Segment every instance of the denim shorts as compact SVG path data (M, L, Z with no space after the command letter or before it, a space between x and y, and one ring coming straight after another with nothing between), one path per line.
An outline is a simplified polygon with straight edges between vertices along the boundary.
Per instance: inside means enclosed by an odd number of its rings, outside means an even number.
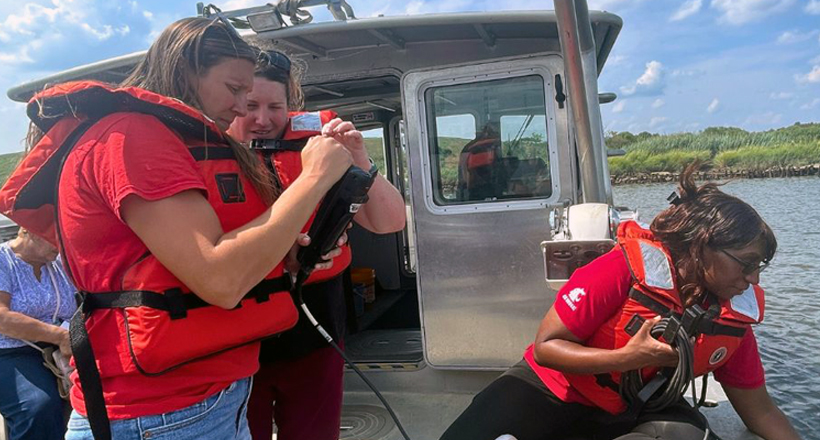
M247 404L251 387L251 378L244 378L233 383L218 393L200 402L185 408L163 414L146 416L131 419L111 420L112 440L194 440L205 439L226 440L230 439L251 440L247 422ZM87 419L73 410L69 422L65 440L93 440L93 436Z

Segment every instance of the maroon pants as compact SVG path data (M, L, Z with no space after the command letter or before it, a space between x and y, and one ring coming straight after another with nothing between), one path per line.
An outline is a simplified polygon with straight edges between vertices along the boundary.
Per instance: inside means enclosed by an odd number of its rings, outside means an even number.
M332 347L328 346L316 350L301 358L262 364L260 370L255 376L247 411L250 430L254 440L270 440L272 436L272 423L274 419L278 429L277 440L335 440L339 439L343 386L344 361Z

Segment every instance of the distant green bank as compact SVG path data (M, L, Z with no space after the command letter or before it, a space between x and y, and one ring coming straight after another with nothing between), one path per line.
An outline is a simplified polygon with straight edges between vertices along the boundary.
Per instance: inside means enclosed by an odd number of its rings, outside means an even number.
M12 153L4 154L0 155L0 182L4 183L9 175L14 169L19 161L23 153L18 152L16 153Z
M704 177L774 177L796 175L812 175L820 173L820 123L794 125L764 132L751 132L731 127L710 127L698 133L686 133L663 135L647 133L611 132L607 134L606 144L609 149L622 149L627 153L623 156L609 158L610 172L615 183L632 182L669 181L687 164L697 159L708 162L709 173ZM457 177L458 160L461 150L470 140L457 138L439 137L438 142L440 179L455 186ZM538 138L524 138L512 144L504 142L503 152L522 158L548 160L545 140ZM0 154L0 182L4 182L19 160L22 153ZM384 154L381 139L367 138L366 142L368 150L378 164L384 166Z
M648 174L665 180L667 173L679 172L686 164L696 160L709 161L708 165L714 175L760 177L816 174L820 168L820 123L794 125L764 132L748 132L734 127L710 127L698 133L687 133L664 135L642 133L635 135L628 132L609 133L607 137L607 147L626 150L626 156L609 158L610 172L615 182L645 181Z

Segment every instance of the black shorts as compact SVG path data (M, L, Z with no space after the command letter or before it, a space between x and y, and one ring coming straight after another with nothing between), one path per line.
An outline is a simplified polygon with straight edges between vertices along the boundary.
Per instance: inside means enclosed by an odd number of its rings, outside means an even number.
M642 414L637 420L629 420L622 416L614 416L598 408L576 403L563 402L550 391L523 359L512 367L475 396L471 404L453 423L442 436L440 440L493 440L504 434L512 435L518 440L609 440L627 433L639 424L649 421L664 420L688 423L705 430L705 422L699 412L682 399L662 412Z

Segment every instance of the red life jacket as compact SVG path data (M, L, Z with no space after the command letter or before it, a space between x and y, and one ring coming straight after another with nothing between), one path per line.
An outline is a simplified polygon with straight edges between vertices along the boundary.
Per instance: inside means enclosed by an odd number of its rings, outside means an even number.
M184 139L207 186L209 200L225 231L241 226L236 219L238 212L257 216L267 207L240 170L232 151L218 128L198 112L176 100L137 88L115 89L97 82L83 81L63 84L46 90L34 96L28 106L29 117L47 134L16 169L0 192L0 211L24 227L58 245L70 248L71 242L59 243L60 236L55 233L55 206L59 201L58 186L63 161L88 127L105 115L117 112L135 112L153 115ZM82 309L88 320L85 324L92 343L96 334L121 334L116 352L133 361L133 368L146 375L161 374L181 365L250 343L293 327L299 317L289 293L290 283L280 262L241 302L239 307L229 310L207 304L193 293L152 255L148 254L133 265L122 278L122 292L84 292L85 300ZM70 268L74 263L67 258L65 267Z
M281 138L276 142L267 142L265 148L257 150L265 163L278 179L283 189L289 187L302 171L301 152L310 137L321 135L322 126L338 116L334 111L325 110L317 112L289 112L289 122ZM341 249L341 254L334 258L332 267L328 269L314 270L304 284L311 284L329 280L339 275L350 265L352 258L350 247L346 243ZM315 216L315 211L301 232L305 233L309 231Z
M633 284L628 298L620 310L608 320L585 342L586 346L613 350L625 346L631 337L625 329L635 314L647 319L660 315L681 314L684 310L679 293L672 259L663 244L655 240L651 231L641 228L634 220L620 224L617 235L618 245L610 252L623 252L633 277ZM764 309L764 291L756 285L729 301L719 300L720 312L717 318L701 327L703 332L697 336L694 348L694 369L695 377L711 372L725 363L738 347L750 325L762 322ZM619 395L620 371L607 374L587 375L564 374L569 384L592 403L613 414L617 414L627 410L627 405ZM646 368L641 373L646 384L659 369Z

